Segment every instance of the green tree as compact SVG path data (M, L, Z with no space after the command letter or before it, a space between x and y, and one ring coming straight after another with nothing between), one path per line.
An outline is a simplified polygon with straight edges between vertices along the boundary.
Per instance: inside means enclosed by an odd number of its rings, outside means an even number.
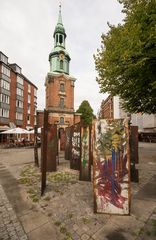
M102 34L102 45L100 51L98 48L97 54L94 56L96 69L98 72L97 82L99 83L101 92L107 92L114 96L119 95L124 100L123 107L131 113L143 112L141 113L156 113L156 0L120 0L119 2L123 4L123 11L125 15L124 23L117 26L113 26L109 25L110 29L106 35Z
M83 114L81 116L81 118L83 122L86 126L90 125L92 123L92 119L96 117L95 116L93 113L93 110L88 101L86 100L84 100L80 105L77 111L75 112Z

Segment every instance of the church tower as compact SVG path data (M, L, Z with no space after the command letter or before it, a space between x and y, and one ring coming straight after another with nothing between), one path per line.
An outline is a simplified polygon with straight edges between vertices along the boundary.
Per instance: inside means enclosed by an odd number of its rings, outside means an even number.
M61 5L59 7L59 12L58 21L53 34L54 42L54 47L49 55L50 68L50 72L47 74L45 83L46 89L46 108L49 112L49 124L57 124L58 128L62 130L69 126L74 125L74 83L76 79L70 75L69 67L71 58L70 58L69 54L66 50L66 36L65 29L62 22Z

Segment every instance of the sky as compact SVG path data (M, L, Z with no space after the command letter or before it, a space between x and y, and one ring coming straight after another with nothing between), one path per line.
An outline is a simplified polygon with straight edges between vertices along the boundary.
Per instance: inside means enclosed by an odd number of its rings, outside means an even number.
M38 110L44 109L45 105L45 89L44 85L46 76L50 69L48 58L51 51L54 45L53 37L54 29L57 24L60 0L0 0L0 50L9 57L9 63L15 63L22 68L22 73L32 82L38 87ZM76 110L83 100L88 100L96 115L101 105L101 101L109 95L99 93L100 89L95 77L99 74L95 70L95 66L93 56L101 45L101 37L102 33L106 34L109 29L107 24L108 22L115 25L122 22L123 16L122 11L122 5L116 0L98 0L94 1L88 0L62 0L62 18L67 36L66 41L66 49L69 53L71 58L70 67L70 74L76 78L75 89L75 98L74 105Z

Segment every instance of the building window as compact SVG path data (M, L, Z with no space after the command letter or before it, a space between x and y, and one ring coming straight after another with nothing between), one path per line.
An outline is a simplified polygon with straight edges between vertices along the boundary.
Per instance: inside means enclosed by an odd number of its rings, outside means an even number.
M16 112L16 120L23 120L23 114L21 113Z
M23 96L23 90L19 88L17 88L16 91L17 95L24 97Z
M0 116L5 118L9 118L9 110L0 108Z
M37 107L34 107L34 115L37 115Z
M23 108L23 102L19 100L16 100L16 107Z
M28 93L31 93L31 86L32 85L28 84Z
M30 105L28 105L28 112L30 115L30 109L31 109Z
M0 102L4 103L9 104L10 100L9 102L10 99L9 96L4 94L0 94Z
M65 87L64 83L61 83L60 86L60 91L63 92L65 91Z
M59 43L62 44L63 43L63 39L62 35L59 35Z
M28 103L32 102L31 101L31 95L28 94Z
M64 124L64 118L62 117L60 117L60 124Z
M15 64L15 71L20 74L21 74L21 68Z
M63 60L60 60L60 69L63 69Z
M37 97L34 97L34 105L37 105Z
M64 98L60 98L60 107L63 108L64 108Z
M10 83L2 79L1 82L1 87L7 90L10 90Z
M34 96L37 97L37 90L38 89L34 88Z
M8 58L2 53L0 53L0 61L1 61L6 64L8 64Z
M9 78L10 76L10 70L3 65L2 66L2 72L3 74L8 76Z
M23 78L21 78L18 74L17 76L17 83L21 84L22 86L23 84Z
M30 124L30 115L27 115L27 124Z

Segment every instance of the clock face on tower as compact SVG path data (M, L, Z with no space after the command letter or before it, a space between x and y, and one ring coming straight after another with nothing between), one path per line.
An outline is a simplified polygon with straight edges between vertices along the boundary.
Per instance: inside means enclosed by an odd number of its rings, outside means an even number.
M64 60L64 54L62 53L60 54L59 55L60 60Z

